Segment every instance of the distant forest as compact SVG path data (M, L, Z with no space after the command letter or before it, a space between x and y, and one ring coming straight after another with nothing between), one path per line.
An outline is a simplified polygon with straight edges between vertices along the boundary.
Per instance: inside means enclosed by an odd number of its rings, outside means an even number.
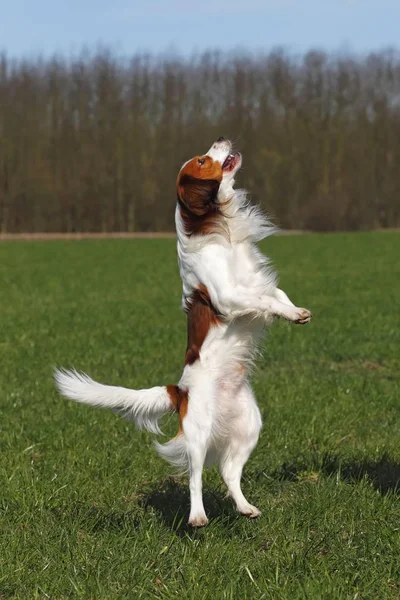
M352 230L400 226L400 54L392 50L360 57L311 51L300 57L278 50L262 55L210 52L186 58L139 54L130 58L120 58L105 50L68 59L62 57L16 60L0 54L0 232L60 232L169 231L174 229L175 179L181 163L194 155L204 153L219 135L231 138L245 157L238 183L249 190L253 201L260 204L281 227L316 230Z

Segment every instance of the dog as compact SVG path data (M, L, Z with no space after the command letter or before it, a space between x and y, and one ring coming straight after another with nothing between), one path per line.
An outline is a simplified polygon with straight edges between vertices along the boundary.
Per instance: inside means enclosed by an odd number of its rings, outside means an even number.
M183 374L178 384L139 390L103 385L94 381L85 374L61 369L55 372L56 385L63 396L82 403L111 408L150 432L159 433L158 419L166 413L174 411L179 414L179 431L176 437L164 444L156 444L159 454L174 465L188 469L190 480L190 507L189 524L195 527L205 526L208 522L202 500L202 472L205 465L218 464L224 481L239 513L250 518L259 517L260 511L246 500L241 489L242 470L258 440L262 424L261 415L249 381L249 371L265 327L277 316L302 325L310 321L312 315L308 309L296 307L277 285L277 276L266 257L260 253L255 243L274 233L276 229L258 208L249 203L244 190L234 189L235 176L242 164L241 153L232 153L232 143L221 136L204 155L194 157L181 167L177 180L176 230L179 267L183 285L182 303L187 316L187 347Z

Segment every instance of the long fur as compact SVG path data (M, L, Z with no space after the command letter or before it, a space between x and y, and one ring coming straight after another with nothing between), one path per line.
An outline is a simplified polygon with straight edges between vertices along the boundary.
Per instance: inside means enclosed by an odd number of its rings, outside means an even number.
M148 389L136 390L101 384L95 381L87 375L74 370L56 369L54 375L56 385L61 395L74 401L89 405L111 409L119 413L125 418L134 422L139 429L144 428L153 433L158 434L162 433L158 425L158 419L165 414L173 409L166 387L155 387Z
M195 342L188 348L186 364L178 385L139 390L103 385L76 371L56 370L55 376L56 385L63 396L85 404L109 408L154 433L160 433L158 419L167 412L179 411L180 433L166 444L156 444L159 454L174 465L189 470L191 503L189 523L195 526L207 524L202 498L202 471L205 464L218 463L224 480L239 512L250 517L256 517L261 513L245 499L240 486L241 471L257 442L261 428L261 416L248 379L249 372L265 328L277 315L295 323L307 323L311 317L311 312L294 305L283 291L277 288L277 276L266 257L260 253L254 243L274 233L276 229L257 207L250 205L244 190L234 190L234 176L241 164L240 154L230 155L231 144L223 138L214 143L206 155L192 159L184 164L178 177L178 199L176 218L178 260L183 287L182 305L197 315L197 321L188 323L188 328ZM204 165L208 170L204 183L207 193L203 193L201 169ZM196 218L196 228L189 229L192 207ZM206 217L210 209L217 220L211 226ZM205 213L204 228L197 216ZM209 189L211 171L213 187ZM184 188L190 181L190 191ZM226 159L230 167L224 169ZM174 398L171 387L176 390Z

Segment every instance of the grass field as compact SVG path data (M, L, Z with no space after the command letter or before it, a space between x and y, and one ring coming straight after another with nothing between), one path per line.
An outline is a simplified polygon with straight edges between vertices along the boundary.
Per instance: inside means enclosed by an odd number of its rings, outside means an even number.
M35 599L228 599L391 599L400 598L400 315L400 233L363 233L285 237L270 240L261 248L272 256L281 276L281 285L295 302L313 310L313 323L303 328L276 321L269 333L263 358L258 362L253 384L265 419L261 439L246 468L242 485L248 499L263 511L260 519L252 522L236 515L217 472L209 469L204 476L205 506L211 520L209 527L194 532L186 527L189 504L186 476L179 476L154 453L151 436L109 412L89 408L58 398L52 382L53 365L76 366L103 382L142 388L179 381L185 348L185 320L180 308L180 284L173 240L113 240L70 242L12 242L0 244L1 310L0 345L1 434L0 483L2 530L0 545L0 598ZM174 436L178 424L173 416L164 425L165 432Z

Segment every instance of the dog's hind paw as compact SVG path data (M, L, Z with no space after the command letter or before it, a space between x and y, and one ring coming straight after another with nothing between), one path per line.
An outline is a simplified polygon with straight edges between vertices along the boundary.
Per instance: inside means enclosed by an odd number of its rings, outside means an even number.
M202 527L208 525L209 522L207 517L205 516L207 515L199 515L194 517L190 517L188 523L190 526L198 528L198 527Z
M250 504L247 505L239 508L238 509L239 511L242 515L252 519L257 518L261 515L261 511L256 507Z

